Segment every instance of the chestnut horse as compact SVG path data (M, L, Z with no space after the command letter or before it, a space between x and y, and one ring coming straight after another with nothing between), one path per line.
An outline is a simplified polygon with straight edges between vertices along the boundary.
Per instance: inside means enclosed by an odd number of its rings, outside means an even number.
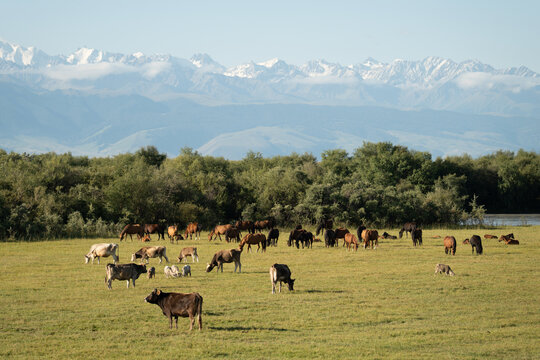
M139 224L129 224L125 226L120 234L120 241L122 241L125 236L127 241L127 235L130 235L131 240L133 240L132 237L133 233L134 235L135 233L140 241L145 234L144 227Z
M192 240L192 237L194 233L196 237L196 240L200 240L200 235L202 228L197 222L193 222L189 224L188 225L186 229L184 237L187 239L187 238L189 234L190 240Z
M257 252L258 252L262 244L262 252L266 252L266 236L263 234L246 234L243 238L239 246L240 251L242 251L245 244L248 244L248 251L251 249L251 245L253 245L257 244L258 246Z
M446 236L444 239L445 254L450 254L455 255L457 244L457 242L454 236Z
M214 236L219 238L221 242L222 240L220 235L224 235L227 230L233 227L233 225L229 224L225 224L227 225L217 225L210 233L208 237L210 242Z
M344 238L344 242L347 246L347 250L349 251L352 247L354 244L354 250L357 251L359 245L357 237L353 234L351 233L347 233Z
M363 230L361 235L363 240L364 240L364 249L366 249L369 245L372 249L373 247L375 242L375 249L378 245L378 231L376 230L371 230L365 229L367 230Z

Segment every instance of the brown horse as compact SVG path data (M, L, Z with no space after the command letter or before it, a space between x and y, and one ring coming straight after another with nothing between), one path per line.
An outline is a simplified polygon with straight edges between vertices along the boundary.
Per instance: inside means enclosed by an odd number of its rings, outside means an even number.
M485 234L484 237L486 239L497 239L497 236L495 235Z
M226 242L230 242L231 240L235 240L238 242L240 242L240 231L235 227L231 227L225 231L225 238Z
M174 243L175 239L177 244L178 242L178 240L184 240L184 239L181 234L178 233L178 227L177 225L173 225L168 227L168 236L170 240L171 243Z
M213 241L213 237L219 237L220 241L222 241L221 236L219 235L224 235L227 230L233 227L233 225L229 224L225 224L227 225L217 225L210 233L208 237L210 242L212 239Z
M411 231L411 236L413 243L413 244L416 248L418 242L419 247L420 246L422 245L422 230L420 229L415 229Z
M350 233L348 229L344 228L338 228L334 231L335 237L334 235L335 242L335 246L338 246L338 239L344 239L346 234ZM344 242L343 247L345 244Z
M259 231L260 232L265 229L272 229L274 226L275 225L273 220L263 220L261 221L255 221L254 225L254 229Z
M164 240L165 226L158 224L145 224L144 227L144 231L146 235L157 233L158 235L158 241L160 238L160 236L163 241Z
M354 250L357 251L359 245L357 237L353 234L351 233L347 233L344 238L344 242L347 246L347 250L349 251L352 247L354 244Z
M455 255L457 244L457 242L454 236L446 236L444 239L445 254L450 254Z
M404 224L402 228L399 232L399 237L401 240L403 232L405 232L407 237L407 232L412 233L412 231L416 230L417 227L416 222L408 222Z
M123 229L119 236L120 236L120 241L122 241L125 236L127 241L127 235L130 235L131 240L133 240L132 237L133 233L134 235L135 233L140 241L145 234L144 227L139 224L127 224Z
M361 235L363 240L364 240L364 249L366 249L369 245L372 249L373 247L375 242L375 249L378 245L378 231L376 230L371 230L365 229L367 230L363 230Z
M194 235L195 233L196 240L200 240L200 234L202 229L200 225L196 222L189 223L186 229L184 237L187 239L187 238L189 234L190 240L192 240L193 233Z
M266 236L263 234L246 234L242 240L238 248L242 251L245 244L248 244L248 252L251 248L251 245L253 245L257 244L258 246L257 252L258 252L262 244L262 252L266 252Z
M236 221L235 226L237 229L241 231L246 230L249 232L247 233L255 233L254 223L253 222L248 220L249 221Z

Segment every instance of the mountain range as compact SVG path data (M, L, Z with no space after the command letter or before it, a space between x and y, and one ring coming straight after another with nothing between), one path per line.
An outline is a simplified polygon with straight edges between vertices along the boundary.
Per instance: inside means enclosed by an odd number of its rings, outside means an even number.
M125 54L82 48L69 55L49 55L35 47L25 47L0 41L0 148L21 152L70 151L75 154L103 156L136 150L142 146L153 145L173 156L184 146L193 147L201 153L235 159L242 158L248 150L258 151L268 156L308 151L318 156L325 149L340 148L352 151L364 141L391 141L440 156L467 153L476 156L500 149L516 150L521 148L538 151L540 142L540 75L523 66L500 70L474 60L457 63L449 59L429 57L420 61L395 60L387 64L370 58L347 66L320 60L311 61L299 66L277 59L225 67L203 53L187 59L166 55Z

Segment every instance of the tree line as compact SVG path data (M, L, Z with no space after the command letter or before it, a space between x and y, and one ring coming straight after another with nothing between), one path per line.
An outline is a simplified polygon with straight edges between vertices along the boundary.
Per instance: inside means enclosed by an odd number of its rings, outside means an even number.
M416 151L386 142L365 144L350 154L340 149L324 151L319 160L310 153L264 158L258 153L250 152L240 161L231 161L220 157L204 156L189 148L183 148L177 157L169 158L152 146L144 147L134 153L98 158L50 153L43 154L9 153L0 149L0 239L30 239L72 237L116 236L126 223L156 223L185 225L192 221L198 221L206 228L240 219L247 220L274 219L279 226L291 226L295 224L313 224L323 217L330 218L343 225L396 226L408 221L415 221L425 226L435 224L447 225L464 223L481 224L486 211L493 213L523 213L540 211L540 158L538 154L521 150L517 152L501 151L474 159L467 155L433 159L430 153Z

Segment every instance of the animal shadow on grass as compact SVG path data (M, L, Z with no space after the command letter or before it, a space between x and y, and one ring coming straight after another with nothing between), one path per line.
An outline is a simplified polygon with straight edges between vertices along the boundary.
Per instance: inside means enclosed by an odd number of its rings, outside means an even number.
M314 289L304 290L303 292L308 293L343 293L346 291L340 290L324 290ZM302 291L301 290L297 292L302 292Z
M208 328L213 330L224 331L240 331L244 332L251 331L266 331L287 332L298 332L298 330L281 328L264 327L248 326L209 326Z

